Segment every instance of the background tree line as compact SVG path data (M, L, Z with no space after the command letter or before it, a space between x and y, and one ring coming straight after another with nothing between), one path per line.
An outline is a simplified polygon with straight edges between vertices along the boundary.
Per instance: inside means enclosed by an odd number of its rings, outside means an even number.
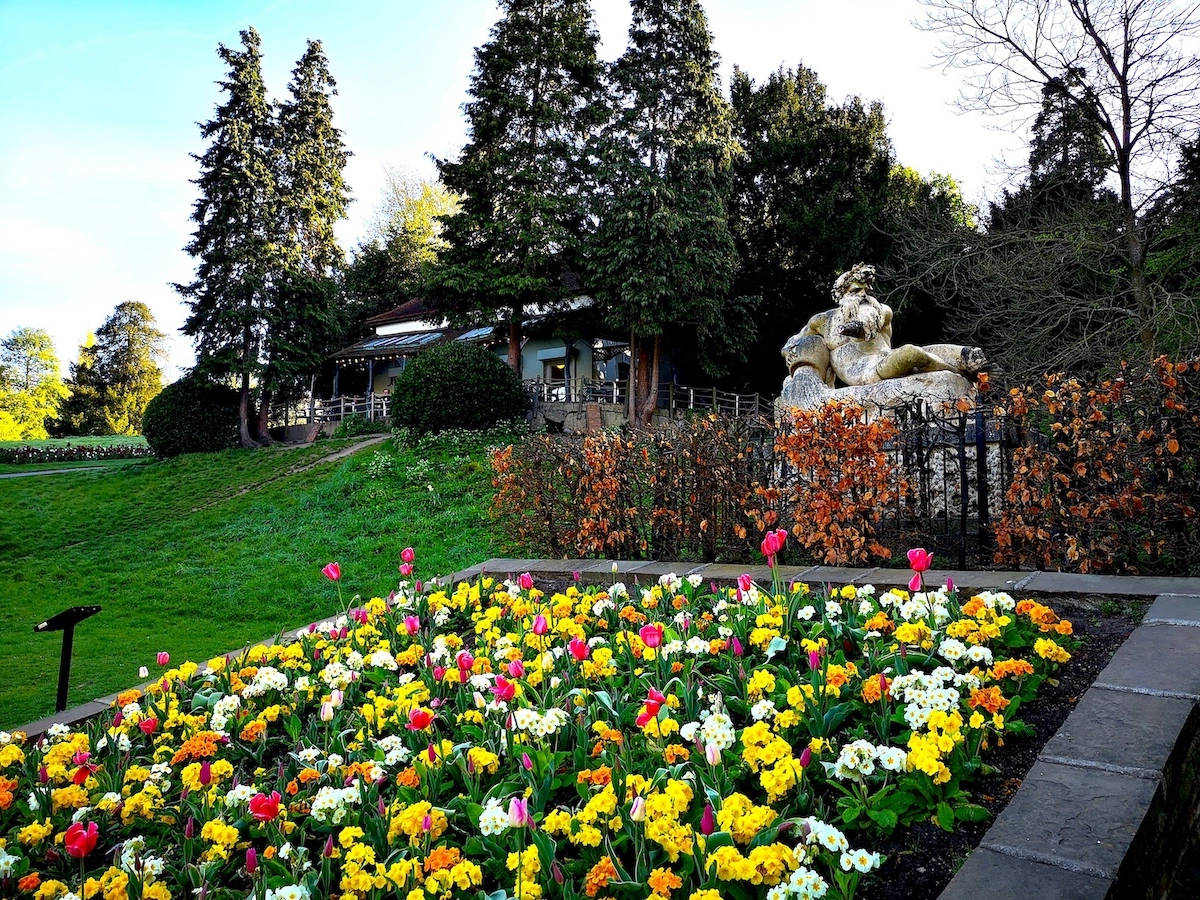
M162 357L165 335L155 327L154 318L146 304L131 301L120 303L95 332L84 341L65 381L50 334L42 329L19 328L0 342L0 440L44 439L49 436L133 435L141 432L141 418L147 404L164 386L158 360Z
M587 322L559 317L563 336L598 331L631 344L632 421L648 421L664 357L678 379L774 394L785 374L778 349L811 315L826 307L832 278L858 260L878 266L884 298L899 310L897 341L977 343L1014 379L1061 367L1081 375L1161 352L1185 352L1198 344L1196 200L1200 195L1200 149L1194 129L1199 66L1182 41L1197 33L1196 11L1169 0L1124 0L1099 7L1074 0L930 0L926 26L944 35L947 61L967 69L972 102L1033 126L1025 176L981 210L969 206L950 175L920 175L897 161L881 103L854 97L836 102L811 68L781 68L759 83L735 66L727 94L722 92L706 16L697 0L634 0L627 50L611 65L598 60L598 33L588 0L499 0L500 17L477 55L465 105L468 139L456 159L439 159L436 184L395 174L368 236L345 262L331 231L349 201L341 173L348 154L332 121L333 80L317 41L297 66L285 101L271 104L262 85L258 35L244 31L241 50L218 49L229 68L225 102L201 131L212 143L202 156L192 253L199 261L195 281L179 289L193 311L185 330L198 339L198 371L239 382L244 444L264 439L269 399L300 392L310 372L369 317L418 296L457 325L497 325L514 368L530 315L565 309L580 283L595 303Z

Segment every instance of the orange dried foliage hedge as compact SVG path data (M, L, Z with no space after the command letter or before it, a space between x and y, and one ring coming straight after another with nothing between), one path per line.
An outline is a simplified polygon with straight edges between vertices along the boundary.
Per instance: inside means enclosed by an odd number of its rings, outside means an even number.
M900 432L894 419L867 420L862 406L832 403L815 410L790 410L777 425L774 448L782 466L773 485L756 490L766 507L760 518L760 529L772 526L782 508L784 521L791 520L790 533L816 559L828 565L844 565L891 557L892 551L879 540L880 525L907 493L907 484L896 464L896 453L890 450Z
M1012 390L999 411L1029 431L1026 443L1014 451L1013 475L995 531L997 565L1098 572L1103 571L1183 573L1196 570L1200 561L1196 522L1200 475L1200 361L1173 363L1161 357L1142 373L1124 367L1117 377L1089 386L1059 374L1047 376L1043 387Z
M746 509L769 464L758 449L765 446L766 429L745 420L706 416L641 432L593 432L581 439L565 436L539 435L494 453L494 515L508 542L526 552L561 557L663 558L716 560L749 558L750 522Z

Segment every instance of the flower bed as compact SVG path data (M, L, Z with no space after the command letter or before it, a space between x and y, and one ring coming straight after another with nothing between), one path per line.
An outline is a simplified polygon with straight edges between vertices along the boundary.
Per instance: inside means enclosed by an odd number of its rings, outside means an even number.
M576 587L546 596L529 577L443 586L404 581L390 597L356 604L342 617L301 630L290 643L252 648L236 658L169 667L144 695L132 690L84 732L58 727L33 745L18 735L0 735L0 895L89 898L240 897L519 897L741 898L850 897L881 861L872 848L897 827L931 819L946 830L987 815L965 792L990 746L1026 731L1018 711L1069 653L1071 626L1043 605L990 593L962 599L951 589L926 590L917 573L911 592L848 587L822 597L801 584L758 586L747 577L726 590L669 575L647 589Z
M14 447L0 447L0 463L13 464L40 464L95 460L148 458L153 455L149 447L144 443L140 444L126 442L109 445L85 444L65 444L45 446L25 445Z

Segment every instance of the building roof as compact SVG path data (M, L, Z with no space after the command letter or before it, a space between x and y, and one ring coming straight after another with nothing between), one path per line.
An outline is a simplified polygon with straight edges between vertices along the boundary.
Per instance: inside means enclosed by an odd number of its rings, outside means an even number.
M430 309L423 298L418 297L410 300L392 309L364 320L366 325L375 326L392 324L400 322L429 317L436 315L435 311Z
M476 343L488 343L492 341L497 330L493 327L483 327L474 329L432 328L426 330L392 335L372 335L338 351L332 359L345 362L359 362L373 359L378 360L395 359L410 356L437 344L452 341Z

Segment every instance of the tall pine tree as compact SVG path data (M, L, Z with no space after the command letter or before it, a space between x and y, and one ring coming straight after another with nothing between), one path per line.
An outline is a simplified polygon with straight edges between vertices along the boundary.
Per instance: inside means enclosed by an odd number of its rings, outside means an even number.
M119 304L95 333L94 364L97 378L104 387L104 414L110 434L139 434L145 406L163 388L161 371L156 361L163 354L165 335L155 327L154 317L146 303L127 301Z
M727 176L732 148L728 109L720 94L716 74L717 59L702 7L694 0L633 0L628 49L612 67L610 81L617 108L601 143L602 170L608 190L598 196L599 225L589 253L589 284L605 307L613 325L629 332L631 345L630 423L648 423L657 405L660 361L664 332L680 323L701 334L716 327L734 276L736 255L726 216Z
M561 275L571 264L588 217L585 200L589 171L583 153L602 112L602 68L595 54L598 40L588 0L499 0L503 16L491 31L491 39L476 51L476 66L465 107L470 133L458 161L438 160L441 183L461 198L460 212L444 219L446 248L427 283L432 303L456 321L492 324L500 317L509 327L509 364L519 371L522 318L531 307L551 305L563 298Z
M333 123L332 97L338 92L320 41L309 41L305 53L294 69L289 86L290 97L279 105L274 143L280 236L276 252L280 268L269 296L264 360L258 421L258 440L270 441L267 429L270 399L295 389L299 376L315 370L340 335L340 299L334 277L345 261L334 232L334 224L345 217L350 198L342 173L350 155Z
M211 142L204 154L196 157L202 170L195 182L201 191L191 216L197 227L185 251L199 260L193 282L175 287L192 310L181 330L197 340L197 370L219 378L236 377L240 389L239 432L242 446L257 446L250 427L251 381L263 373L262 357L273 278L278 269L277 250L279 231L275 153L274 121L262 77L259 34L252 28L241 32L242 51L219 45L218 55L230 67L226 79L218 83L227 96L213 119L201 125L201 136Z

